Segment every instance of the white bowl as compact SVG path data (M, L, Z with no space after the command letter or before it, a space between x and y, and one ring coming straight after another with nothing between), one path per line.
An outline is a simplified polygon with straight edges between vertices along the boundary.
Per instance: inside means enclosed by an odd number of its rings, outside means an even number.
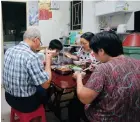
M72 62L76 65L82 65L82 62L80 61L74 61Z
M78 71L82 71L82 68L78 67L74 67L72 68L75 72Z

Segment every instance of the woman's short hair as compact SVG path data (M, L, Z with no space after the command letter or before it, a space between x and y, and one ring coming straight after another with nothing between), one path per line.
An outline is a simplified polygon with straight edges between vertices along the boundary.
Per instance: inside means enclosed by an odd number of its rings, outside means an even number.
M95 35L91 32L87 32L83 34L82 33L81 38L83 38L89 42L91 41L91 40L94 36Z
M49 45L49 49L53 49L52 50L54 49L61 50L63 49L63 45L62 44L59 40L55 39L54 39L50 41Z
M109 31L103 31L105 32L101 32L95 35L92 39L90 43L90 48L96 53L98 53L99 50L102 49L106 52L105 53L109 55L110 56L115 57L119 55L123 54L123 49L121 40L119 38L115 32Z

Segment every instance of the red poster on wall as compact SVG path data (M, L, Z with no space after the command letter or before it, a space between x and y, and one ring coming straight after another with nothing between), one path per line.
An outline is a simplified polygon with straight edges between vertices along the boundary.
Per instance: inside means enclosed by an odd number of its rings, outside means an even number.
M51 6L51 1L49 0L39 0L39 20L48 20L52 19L52 11L50 10Z

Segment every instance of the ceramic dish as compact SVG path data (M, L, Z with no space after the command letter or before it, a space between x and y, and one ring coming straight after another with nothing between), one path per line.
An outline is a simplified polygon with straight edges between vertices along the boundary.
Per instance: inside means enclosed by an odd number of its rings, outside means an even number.
M67 75L72 73L72 69L68 68L70 67L64 66L59 66L55 68L54 71L59 74L63 75Z

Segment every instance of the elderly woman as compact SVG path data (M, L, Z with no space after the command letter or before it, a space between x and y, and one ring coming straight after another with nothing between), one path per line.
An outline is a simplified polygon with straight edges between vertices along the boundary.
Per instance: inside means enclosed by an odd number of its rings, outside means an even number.
M94 35L94 34L90 32L88 32L84 33L83 35L81 35L80 39L81 47L77 54L78 55L73 55L69 53L65 53L66 56L74 60L78 60L86 62L90 62L91 64L91 62L96 63L96 59L95 59L94 55L91 55L91 50L89 46L89 44Z
M140 122L140 60L137 60L129 57L125 57L123 54L123 49L122 44L119 39L117 35L111 32L102 32L94 36L90 44L91 49L92 49L95 56L98 60L102 62L98 67L96 67L90 78L86 84L85 87L82 82L82 77L81 73L75 73L74 76L77 80L77 94L80 101L85 104L85 112L87 117L90 122L102 122L100 121L109 122Z

